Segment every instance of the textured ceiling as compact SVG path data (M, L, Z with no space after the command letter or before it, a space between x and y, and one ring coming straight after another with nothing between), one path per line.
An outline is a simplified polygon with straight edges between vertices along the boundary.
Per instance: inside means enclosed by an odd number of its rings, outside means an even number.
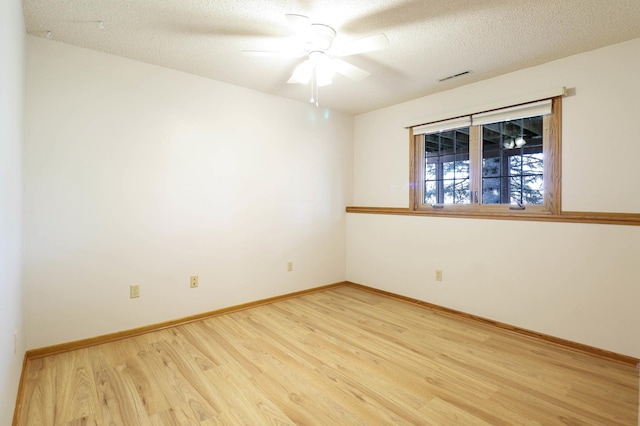
M610 44L640 37L640 0L163 0L23 0L27 33L44 38L50 30L52 40L109 53L301 101L309 100L310 87L286 83L296 65L304 59L242 56L242 50L282 50L288 45L292 32L285 17L287 13L307 15L314 21L336 28L335 46L369 35L384 33L391 43L388 49L343 58L351 63L372 73L364 80L355 82L337 75L332 85L320 88L320 102L322 106L357 114ZM471 69L471 74L444 82L437 80Z

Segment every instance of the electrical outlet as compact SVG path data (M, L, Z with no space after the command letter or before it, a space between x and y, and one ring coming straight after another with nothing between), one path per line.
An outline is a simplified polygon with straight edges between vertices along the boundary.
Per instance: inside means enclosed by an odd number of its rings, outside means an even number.
M443 274L442 270L438 269L436 269L435 274L435 280L438 281L442 281L443 279Z
M293 270L293 262L291 261L290 260L287 264L287 272L292 272Z
M190 276L190 288L197 288L198 286L198 276L196 275L192 276Z
M140 285L136 284L130 286L130 298L139 298L140 296Z

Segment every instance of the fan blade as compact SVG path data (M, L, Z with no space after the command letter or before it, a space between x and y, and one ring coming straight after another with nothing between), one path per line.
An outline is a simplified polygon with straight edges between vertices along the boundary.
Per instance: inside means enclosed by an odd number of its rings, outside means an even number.
M292 75L286 83L297 83L306 84L310 81L313 71L313 65L309 59L307 59L296 67Z
M389 42L387 38L383 33L371 36L365 37L351 42L335 52L338 56L347 56L370 52L387 48L389 47Z
M332 64L336 72L341 74L353 80L358 81L362 80L369 76L370 73L360 68L350 64L343 60L332 58Z
M246 56L259 57L273 57L294 58L298 58L304 56L306 53L303 51L261 51L243 50L242 54Z

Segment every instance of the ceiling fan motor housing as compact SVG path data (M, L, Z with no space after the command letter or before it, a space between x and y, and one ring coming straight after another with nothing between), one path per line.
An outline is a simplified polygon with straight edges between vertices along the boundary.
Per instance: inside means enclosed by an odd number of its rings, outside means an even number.
M303 44L306 52L321 51L326 51L331 47L336 35L336 31L332 27L322 24L311 24L308 33L304 35Z

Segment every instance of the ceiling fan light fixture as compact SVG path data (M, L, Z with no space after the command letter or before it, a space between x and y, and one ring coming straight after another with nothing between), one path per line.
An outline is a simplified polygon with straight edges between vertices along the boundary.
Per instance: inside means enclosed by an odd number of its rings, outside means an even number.
M333 73L328 73L320 71L322 70L316 69L317 86L320 87L327 86L331 84L332 84Z
M332 61L324 52L318 51L314 51L309 54L309 60L316 78L317 85L320 87L331 84L336 71Z
M514 140L512 139L508 139L503 142L503 147L506 149L513 149L515 144Z
M519 148L523 147L526 143L526 140L522 137L518 137L515 141L515 146Z
M313 71L313 65L310 60L306 60L298 65L295 69L292 75L286 83L293 83L308 84L311 78Z

